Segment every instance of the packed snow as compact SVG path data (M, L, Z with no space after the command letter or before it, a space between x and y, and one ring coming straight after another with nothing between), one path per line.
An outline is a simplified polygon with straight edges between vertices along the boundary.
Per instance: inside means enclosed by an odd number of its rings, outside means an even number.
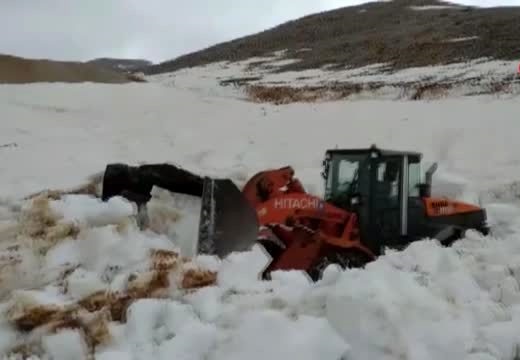
M473 97L427 101L364 100L278 106L242 101L214 84L206 72L172 84L168 75L153 77L151 83L126 85L66 84L9 85L0 87L2 118L0 137L0 266L0 351L5 359L82 359L92 355L97 359L237 359L410 359L417 360L450 359L484 360L513 359L518 356L520 317L520 185L520 144L516 138L520 106L517 98ZM366 147L374 142L382 147L423 151L427 164L438 160L440 167L434 178L434 193L480 203L487 208L493 233L486 237L471 231L452 248L442 248L433 240L425 239L400 252L391 251L362 270L339 271L330 266L320 282L312 284L299 272L276 272L271 281L260 281L258 275L268 260L259 247L221 259L204 256L189 258L196 232L198 199L174 195L157 188L149 207L150 228L140 231L135 206L118 197L104 203L92 196L99 188L77 193L62 193L95 180L108 162L171 162L201 174L229 177L240 185L258 170L291 164L308 191L321 195L320 165L327 147ZM35 195L46 188L55 191Z

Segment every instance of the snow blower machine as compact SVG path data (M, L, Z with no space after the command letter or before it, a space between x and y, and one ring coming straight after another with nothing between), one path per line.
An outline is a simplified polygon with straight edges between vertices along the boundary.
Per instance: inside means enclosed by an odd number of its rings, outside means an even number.
M326 151L321 174L325 181L324 198L307 193L290 166L262 171L250 178L241 191L230 179L217 179L200 176L170 164L152 164L133 167L125 164L109 164L104 172L102 200L115 196L122 196L142 207L150 200L152 187L156 186L175 193L181 193L201 197L200 220L197 253L224 257L232 252L249 250L255 243L261 245L272 258L263 275L268 280L270 272L278 270L303 270L315 281L321 278L324 269L332 263L343 268L362 267L382 254L386 248L402 249L412 242L433 237L446 247L461 238L469 228L488 235L486 211L478 206L447 198L431 196L432 177L437 167L436 162L423 175L421 171L422 153L378 149L375 145L364 149L332 149Z

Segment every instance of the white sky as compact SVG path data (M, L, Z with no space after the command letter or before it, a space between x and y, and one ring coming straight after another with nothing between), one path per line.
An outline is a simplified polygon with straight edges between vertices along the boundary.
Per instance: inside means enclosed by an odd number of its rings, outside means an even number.
M358 0L137 0L0 0L0 53L36 58L46 58L64 60L87 60L97 57L115 57L146 58L155 62L162 61L224 41L263 30L289 20L320 11L367 2ZM520 0L462 0L456 2L476 6L520 5Z

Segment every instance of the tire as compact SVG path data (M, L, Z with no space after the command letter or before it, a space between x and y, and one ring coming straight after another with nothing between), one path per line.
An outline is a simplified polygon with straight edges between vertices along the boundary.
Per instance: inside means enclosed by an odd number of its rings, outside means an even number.
M367 255L358 250L338 250L340 251L332 252L317 260L311 269L307 270L307 272L312 281L316 282L322 279L324 270L330 265L337 265L343 270L351 268L363 268L370 260Z
M284 250L284 249L274 242L269 240L259 240L258 239L257 244L261 245L269 255L270 256L274 259L278 258Z
M283 253L284 249L279 245L273 241L271 240L267 240L264 239L256 241L272 259L273 262L276 259ZM265 271L262 274L262 280L267 280L267 281L271 280L271 277L269 272Z

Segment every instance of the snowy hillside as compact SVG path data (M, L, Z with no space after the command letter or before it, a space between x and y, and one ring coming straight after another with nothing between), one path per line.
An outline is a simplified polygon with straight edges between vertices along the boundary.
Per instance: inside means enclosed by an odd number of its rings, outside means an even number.
M466 1L466 6L460 3L435 0L394 0L390 1L370 1L351 6L346 6L294 19L263 31L227 41L150 66L142 70L147 74L162 74L192 67L227 61L246 61L255 57L267 57L276 51L287 50L282 59L287 61L282 67L283 72L318 69L327 66L339 69L364 67L368 65L383 64L387 70L397 71L412 68L445 65L463 62L478 62L484 58L502 61L518 61L520 45L520 8L516 0L516 6L497 6L485 6L482 2Z
M212 95L222 94L222 88L232 89L227 91L252 101L284 104L296 102L369 99L402 100L426 100L453 97L481 95L494 95L500 97L517 96L520 92L520 61L507 61L484 58L444 65L416 67L410 67L398 70L393 69L391 64L381 63L361 67L343 66L333 63L327 64L320 68L289 71L284 71L285 66L301 63L301 59L287 58L288 50L272 52L269 56L257 57L241 61L224 61L181 69L174 72L149 76L152 81L158 81L172 86L195 89L203 86L204 91L213 90ZM300 52L309 50L304 48Z
M270 359L274 360L457 359L477 360L512 359L518 356L520 316L520 209L517 182L520 176L520 144L517 140L519 104L516 93L414 101L371 98L317 103L298 103L282 106L244 101L242 90L220 86L217 74L194 68L150 78L151 83L118 85L78 84L1 85L0 186L0 351L5 359L85 359L206 359L215 360ZM172 162L204 175L228 176L240 184L260 169L291 164L309 192L321 194L320 166L325 150L332 147L363 147L374 143L382 147L423 151L427 161L440 161L440 168L434 179L434 192L482 203L488 210L493 233L486 238L471 232L453 248L445 249L427 239L399 253L389 253L362 271L338 272L331 267L324 280L312 285L300 273L278 273L271 282L259 281L257 277L266 260L259 248L221 260L207 257L187 258L195 232L198 199L174 197L159 191L150 205L152 229L138 231L134 206L118 198L103 204L95 198L97 176L108 162ZM511 63L492 69L498 74L509 74ZM47 189L56 191L23 198ZM228 77L243 77L243 73L226 73ZM75 195L63 193L80 186Z

